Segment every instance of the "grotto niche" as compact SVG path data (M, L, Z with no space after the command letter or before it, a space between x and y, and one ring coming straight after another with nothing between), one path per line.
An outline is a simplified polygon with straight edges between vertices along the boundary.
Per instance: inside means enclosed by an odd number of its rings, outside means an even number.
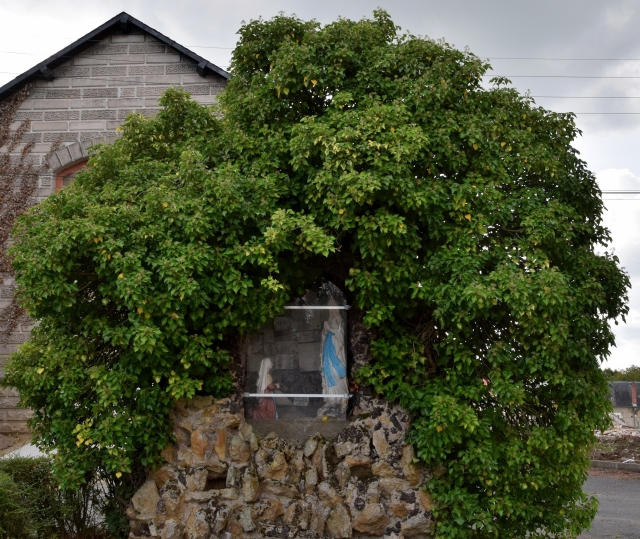
M347 359L347 311L349 307L342 292L332 283L326 282L317 291L311 291L284 308L283 312L268 323L256 333L248 338L243 355L245 368L245 416L247 420L260 421L315 419L323 421L346 419L349 395Z

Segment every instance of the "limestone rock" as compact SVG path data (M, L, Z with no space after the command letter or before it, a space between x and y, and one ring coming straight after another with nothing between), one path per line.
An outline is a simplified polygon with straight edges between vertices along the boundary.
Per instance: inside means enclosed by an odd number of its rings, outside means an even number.
M285 482L278 481L272 480L265 480L260 483L261 491L267 492L276 496L281 496L287 498L295 498L299 497L299 492L295 485Z
M177 447L173 444L169 444L161 451L160 455L167 463L176 465L177 461Z
M284 514L282 503L276 499L266 499L257 501L251 508L251 516L253 521L264 522L274 522L280 516Z
M389 445L385 435L384 430L380 429L373 432L372 438L372 442L377 453L380 458L385 458L389 456Z
M150 479L146 481L134 495L132 499L132 503L135 510L138 514L138 518L142 520L151 519L155 517L158 511L157 506L160 499L155 481Z
M151 474L151 477L154 481L158 489L161 489L167 482L171 480L176 479L177 475L175 469L170 466L166 465L160 468Z
M421 508L425 511L432 511L435 504L432 497L428 491L421 488L418 491L418 501Z
M207 452L211 450L212 446L212 440L208 434L201 430L194 430L191 434L190 440L191 442L191 451L200 459L204 459Z
M193 492L187 491L186 496L186 502L205 503L209 501L215 497L219 491L213 490L207 490L209 491L197 492Z
M341 489L344 489L346 485L351 477L351 472L349 467L342 461L335 469L334 474L336 478Z
M326 524L327 531L332 538L352 538L352 529L350 517L347 509L344 504L340 504L332 509Z
M186 485L188 490L193 491L203 491L206 486L208 475L208 471L204 468L198 468L193 470L186 477Z
M241 525L244 532L248 532L255 531L256 527L251 517L251 511L249 507L245 507L239 514L238 519Z
M234 466L230 466L227 471L226 479L225 483L227 487L231 488L240 487L241 480L242 476L242 470Z
M243 495L245 502L253 502L258 499L260 492L260 485L258 477L253 467L248 467L245 471L243 479L242 490Z
M342 503L342 498L338 494L336 490L327 482L323 482L319 484L317 489L319 498L329 507L332 508Z
M380 504L368 504L353 521L353 529L360 532L375 535L382 535L390 521L382 505Z
M389 513L394 516L400 518L404 518L409 514L410 510L409 504L403 499L402 493L398 492L393 492L390 500L387 505Z
M257 436L253 433L252 433L249 438L250 448L252 452L254 452L258 451L259 447L259 440Z
M351 468L358 466L363 466L370 465L371 461L370 457L358 454L353 455L349 455L344 459L345 464Z
M161 539L182 539L184 530L184 525L172 519L166 521L164 528L161 535Z
M305 471L305 491L308 495L313 491L318 482L318 474L316 468L310 468Z
M391 477L382 477L379 481L381 494L389 498L394 491L412 490L410 486L405 480L397 478Z
M318 446L318 443L322 440L322 436L319 434L315 434L306 442L303 451L305 457L310 458L315 452Z
M211 520L211 524L213 527L213 532L217 534L224 530L227 525L232 508L225 504L220 504L212 507Z
M262 471L262 476L266 479L272 479L280 481L285 479L288 467L284 453L281 451L276 451L273 456L273 460L264 467Z
M207 520L207 515L205 511L206 510L193 508L186 523L185 530L186 539L208 539L208 535L210 532L210 526Z
M380 499L380 485L378 481L372 481L368 486L366 494L366 504L375 504L379 503Z
M406 538L413 538L420 539L430 537L434 529L434 523L432 519L428 517L423 513L420 513L402 522L401 525L401 533Z
M381 460L374 463L371 468L374 475L381 477L392 477L396 475L396 473L392 466L386 461Z
M218 428L216 442L213 448L217 456L220 461L225 461L227 454L227 450L226 446L227 442L227 432L225 428Z
M310 506L307 502L301 501L294 501L288 506L283 518L284 523L290 526L296 526L303 530L309 529L311 513Z
M240 464L247 464L251 457L251 453L250 444L242 439L240 436L236 435L230 439L228 450L229 458L234 462Z
M162 500L165 510L166 516L171 519L172 518L180 521L183 516L182 514L185 500L184 489L181 483L177 480L171 480L166 483L162 490Z
M415 457L414 450L412 445L407 445L402 449L401 468L402 466L403 475L410 485L416 486L420 483L421 477L420 471L417 466L412 462Z

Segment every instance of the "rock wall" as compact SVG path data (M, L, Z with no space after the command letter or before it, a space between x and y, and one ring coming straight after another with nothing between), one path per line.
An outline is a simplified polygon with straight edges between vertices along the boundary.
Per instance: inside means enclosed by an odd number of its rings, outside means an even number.
M315 434L303 441L280 438L274 431L261 438L245 420L239 399L214 401L210 398L201 397L178 403L173 418L175 435L178 442L162 451L167 464L152 474L135 495L128 510L131 526L130 539L152 536L164 539L194 539L274 537L281 538L324 538L379 537L417 539L431 537L434 525L431 514L432 500L422 487L428 478L425 470L415 465L413 448L404 441L409 421L406 413L398 407L369 397L357 396L352 418L334 439Z

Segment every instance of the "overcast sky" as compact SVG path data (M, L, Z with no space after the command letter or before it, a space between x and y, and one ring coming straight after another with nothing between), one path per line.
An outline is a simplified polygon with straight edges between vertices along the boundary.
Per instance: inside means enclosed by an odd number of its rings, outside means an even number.
M369 16L376 7L384 7L404 30L434 38L443 38L460 48L467 46L479 56L489 58L496 74L511 76L514 86L524 92L529 90L539 104L553 110L592 114L578 114L577 121L584 134L576 143L582 157L597 176L603 190L640 189L640 52L640 3L636 0L446 0L323 0L319 1L253 0L130 0L95 1L91 0L0 0L0 86L122 11L128 13L223 68L227 66L241 21L263 17L268 18L280 12L327 23L341 16L353 19ZM616 326L617 344L606 366L621 368L640 362L640 197L605 195L607 209L605 221L612 233L614 248L635 287L630 296L631 311L626 325Z

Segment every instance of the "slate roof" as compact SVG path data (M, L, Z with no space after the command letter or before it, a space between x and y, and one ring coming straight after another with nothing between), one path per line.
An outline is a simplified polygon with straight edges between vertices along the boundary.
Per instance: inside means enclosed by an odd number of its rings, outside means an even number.
M17 77L0 88L0 100L16 92L26 84L39 79L51 80L55 78L53 69L68 61L70 57L77 55L107 36L115 29L128 33L135 28L139 29L149 34L197 63L197 73L203 76L209 73L215 73L228 80L230 76L227 72L152 28L126 13L122 12L76 41Z

